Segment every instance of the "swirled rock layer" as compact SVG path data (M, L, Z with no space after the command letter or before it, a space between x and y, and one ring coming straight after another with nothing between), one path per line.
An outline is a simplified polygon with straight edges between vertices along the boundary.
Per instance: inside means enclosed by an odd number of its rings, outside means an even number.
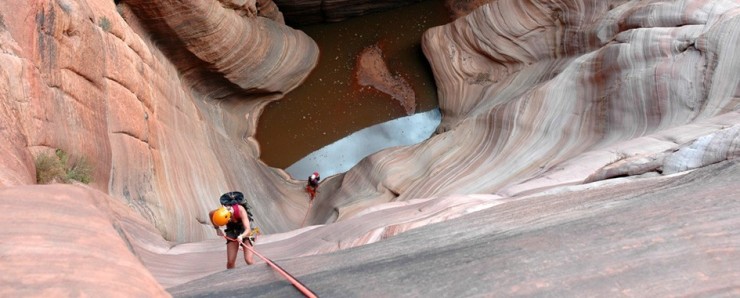
M423 197L464 193L493 193L505 196L513 196L558 185L581 183L601 168L626 157L649 155L676 149L703 136L738 124L740 60L734 53L740 37L737 1L681 1L675 2L645 1L543 1L525 2L499 0L486 5L447 25L430 29L423 37L423 47L435 74L443 119L436 136L417 146L383 151L370 157L343 176L341 184L329 198L338 212L323 214L328 219L346 218L370 201L395 201Z
M200 240L211 235L205 217L221 193L232 190L242 190L253 199L254 206L263 210L256 218L264 231L287 231L299 225L304 202L299 182L279 182L286 189L280 190L273 181L285 181L284 176L258 161L259 147L251 137L261 108L298 85L318 61L318 47L306 35L270 19L248 13L248 7L228 5L218 1L124 1L116 7L113 1L57 0L53 1L0 2L0 96L0 130L3 168L0 172L0 186L35 184L36 167L33 160L42 153L62 149L75 159L84 158L92 163L91 186L118 199L141 214L159 229L166 239L178 242ZM255 195L251 191L274 194L269 196Z
M193 72L201 72L200 76L194 80L202 79L214 72L239 88L245 90L247 94L282 93L294 88L303 81L311 69L316 65L318 57L318 47L307 35L269 19L256 16L256 3L237 5L230 2L200 1L194 2L133 0L126 2L164 46L174 55L183 56L175 58L194 58L184 61L175 61L184 73ZM212 92L214 85L207 85L202 88Z

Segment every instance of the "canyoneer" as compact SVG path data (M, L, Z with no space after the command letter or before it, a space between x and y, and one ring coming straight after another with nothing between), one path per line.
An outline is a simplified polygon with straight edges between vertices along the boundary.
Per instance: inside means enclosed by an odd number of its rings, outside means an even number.
M286 278L294 287L307 297L314 298L319 297L292 275L279 266L271 260L258 252L253 248L254 237L260 233L258 226L252 229L253 217L249 205L241 192L234 191L223 194L220 198L221 207L208 213L213 226L216 230L218 235L227 239L227 269L234 269L236 257L240 246L244 246L244 259L248 266L254 264L253 255L257 255L260 258L279 274ZM226 230L222 232L220 227L226 225Z
M307 185L306 186L306 190L309 194L310 198L311 203L312 202L318 190L317 190L319 185L320 177L318 172L313 172L313 174L312 175L308 177Z
M259 232L259 228L251 229L253 221L251 211L242 193L237 191L225 193L219 198L222 206L215 210L209 211L209 217L218 236L227 238L227 269L231 269L235 267L235 263L239 248L241 244L253 247L254 236ZM247 265L254 264L252 250L244 249L244 259ZM226 227L224 231L221 230L222 225Z

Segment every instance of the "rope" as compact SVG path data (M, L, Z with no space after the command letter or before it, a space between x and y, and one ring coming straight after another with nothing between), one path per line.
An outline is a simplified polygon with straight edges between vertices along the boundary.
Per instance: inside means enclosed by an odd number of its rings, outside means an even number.
M302 227L304 227L304 225L311 208L313 200L310 200L309 203L309 205L303 220L301 226Z
M306 192L308 192L309 196L309 205L301 225L301 227L304 227L304 225L311 208L313 200L314 200L317 191L318 190L313 188L308 185L306 185Z
M314 292L309 289L294 277L286 271L271 260L257 252L254 248L227 236L223 236L226 240L238 242L244 249L247 249L256 255L264 261L277 272L287 279L291 284L305 296L309 298L314 298L318 297Z

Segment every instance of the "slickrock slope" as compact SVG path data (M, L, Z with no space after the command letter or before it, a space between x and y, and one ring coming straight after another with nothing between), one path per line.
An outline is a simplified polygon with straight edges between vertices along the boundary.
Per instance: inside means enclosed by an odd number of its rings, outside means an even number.
M0 222L0 271L4 272L0 278L0 297L69 297L73 296L120 297L164 297L169 296L162 286L130 251L130 244L124 231L123 226L137 226L152 233L159 233L139 215L124 205L100 192L85 186L59 185L43 186L24 186L0 188L0 210L4 210Z
M379 241L415 228L457 217L502 203L497 196L487 195L474 195L474 196L421 199L405 202L383 204L367 210L362 216L333 224L312 226L284 233L264 235L257 238L256 249L262 254L276 260L300 256L308 256L336 251ZM157 235L136 226L127 225L123 227L130 235L129 240L134 252L160 283L167 288L180 285L199 278L222 271L225 267L225 249L224 240L220 239L176 245L171 247ZM236 268L246 267L240 254ZM255 257L260 267L265 265L262 261Z
M585 186L567 187L549 194L526 197L452 220L419 228L377 243L329 254L276 261L279 265L289 271L321 297L464 297L493 296L500 297L523 296L547 297L598 296L708 296L731 297L740 295L740 224L740 163L736 160L670 176L637 179L621 178ZM301 295L288 282L281 280L264 264L219 273L169 290L176 297L235 297L247 294L251 297L297 297Z

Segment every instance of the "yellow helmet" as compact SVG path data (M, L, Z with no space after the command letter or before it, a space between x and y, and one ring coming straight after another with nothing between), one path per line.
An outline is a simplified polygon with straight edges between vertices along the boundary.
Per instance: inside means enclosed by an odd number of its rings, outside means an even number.
M211 219L212 219L213 224L220 226L226 225L230 220L231 216L231 212L225 207L222 206L214 212Z

